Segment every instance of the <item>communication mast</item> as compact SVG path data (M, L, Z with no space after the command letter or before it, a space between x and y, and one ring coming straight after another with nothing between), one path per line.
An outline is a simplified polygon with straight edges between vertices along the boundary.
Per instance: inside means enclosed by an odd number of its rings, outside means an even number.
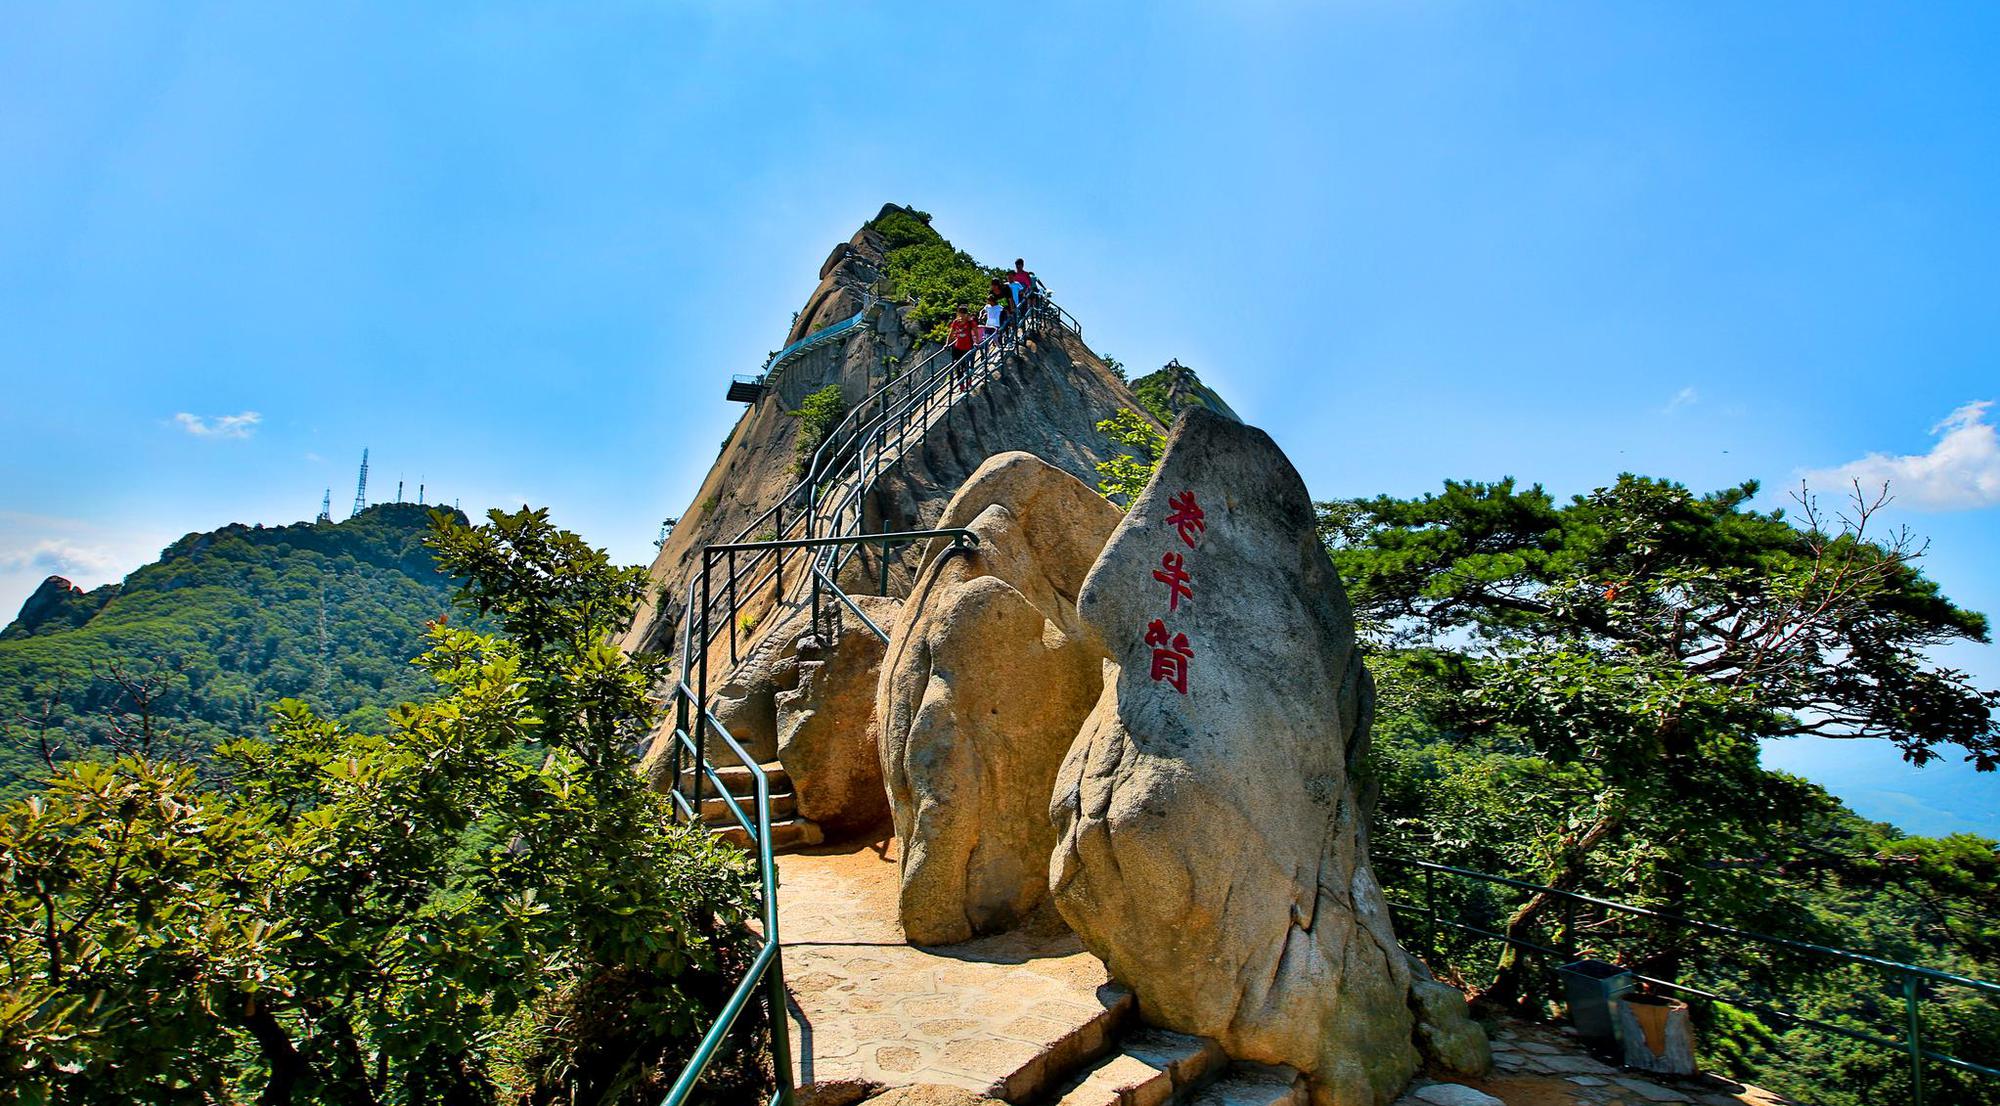
M397 490L395 502L399 504L403 502L403 495L404 481L399 478L397 486Z
M370 452L365 447L360 466L357 490L351 517L360 513L366 507L366 493L369 464L368 457Z
M316 519L316 523L324 523L331 522L330 511L330 488L327 488L323 496L322 505Z

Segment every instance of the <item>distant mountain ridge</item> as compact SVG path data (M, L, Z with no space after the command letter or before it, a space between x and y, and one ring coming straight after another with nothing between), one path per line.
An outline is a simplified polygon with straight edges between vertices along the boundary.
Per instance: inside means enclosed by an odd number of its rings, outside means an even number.
M151 703L155 731L165 748L197 754L229 738L262 733L271 703L295 696L357 728L380 729L391 705L429 694L429 682L407 662L424 648L425 623L451 611L454 582L439 573L424 542L431 508L401 503L374 506L345 521L267 527L237 524L185 536L122 581L85 592L59 576L47 579L0 635L0 718L9 739L0 749L0 792L12 790L43 772L42 739L47 736L63 757L115 748L142 724L131 681Z

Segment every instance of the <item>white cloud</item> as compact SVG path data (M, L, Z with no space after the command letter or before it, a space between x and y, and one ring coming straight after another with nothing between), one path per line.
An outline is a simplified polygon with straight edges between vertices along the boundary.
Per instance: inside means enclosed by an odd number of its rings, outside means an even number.
M28 572L40 575L54 575L100 581L120 575L124 562L117 552L104 547L80 543L60 538L43 538L23 547L0 550L0 573Z
M59 574L86 589L122 579L128 572L153 559L172 536L143 529L108 529L83 520L0 510L0 625L10 618L44 578Z
M1807 482L1824 488L1845 487L1857 481L1866 492L1887 483L1891 494L1905 506L1941 511L1971 509L2000 505L2000 432L1985 418L1994 401L1984 400L1964 404L1930 430L1938 439L1928 453L1908 455L1874 453L1835 468L1806 472Z
M249 438L261 420L261 413L254 411L245 411L238 414L206 417L184 412L174 414L173 422L192 436L208 438Z
M1687 386L1680 389L1668 402L1663 409L1663 413L1672 414L1685 407L1691 406L1699 401L1699 393L1693 386Z

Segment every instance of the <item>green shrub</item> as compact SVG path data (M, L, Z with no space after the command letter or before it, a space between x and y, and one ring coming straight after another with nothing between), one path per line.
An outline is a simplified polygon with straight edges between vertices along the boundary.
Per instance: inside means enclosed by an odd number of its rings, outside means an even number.
M787 413L800 421L799 433L795 441L795 469L802 471L807 466L828 435L845 416L847 409L846 401L838 384L829 384L807 395L798 410Z
M1097 465L1100 492L1113 502L1127 509L1150 481L1165 447L1165 436L1135 411L1121 408L1113 417L1097 423L1095 427L1130 452L1115 455Z

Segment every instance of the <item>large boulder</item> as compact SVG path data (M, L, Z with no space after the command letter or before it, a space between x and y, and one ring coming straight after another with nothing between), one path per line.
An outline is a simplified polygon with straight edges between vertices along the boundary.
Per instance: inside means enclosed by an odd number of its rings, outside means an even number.
M1197 407L1179 417L1159 468L1092 568L1079 596L1078 614L1110 652L1104 689L1061 769L1050 811L1062 834L1049 872L1056 908L1117 979L1134 989L1148 1022L1217 1039L1237 1059L1291 1065L1310 1075L1319 1106L1374 1106L1392 1099L1420 1062L1413 1040L1412 977L1366 854L1364 813L1353 780L1367 743L1373 689L1358 651L1349 604L1316 533L1313 508L1300 477L1266 434Z
M792 603L778 607L732 668L711 657L711 678L720 682L711 686L710 710L736 741L760 763L767 763L778 756L778 724L776 696L797 688L800 676L798 642L811 628L810 609L806 604ZM710 755L717 764L730 764L737 759L724 748Z
M953 552L941 542L930 549L889 643L876 698L882 766L896 831L904 846L899 913L907 939L921 945L952 943L1013 927L1046 898L1048 859L1057 839L1046 809L1059 764L1099 694L1103 648L1075 615L1074 598L1092 561L1118 522L1119 511L1076 478L1026 452L995 455L980 466L948 505L938 526L968 528L979 540L967 551Z
M795 686L772 696L776 727L776 754L792 781L799 815L819 825L830 840L848 837L888 824L889 815L873 721L880 664L886 650L884 641L843 608L840 631L830 646L814 638L791 646L796 662ZM877 627L893 626L901 604L896 599L862 595L850 598Z

